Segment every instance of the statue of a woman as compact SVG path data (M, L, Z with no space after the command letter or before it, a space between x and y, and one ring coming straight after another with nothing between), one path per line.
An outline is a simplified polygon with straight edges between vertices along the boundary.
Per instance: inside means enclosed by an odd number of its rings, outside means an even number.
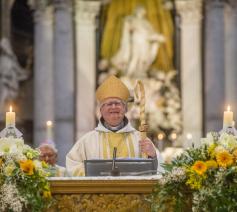
M133 15L126 17L124 21L122 36L119 50L111 59L112 64L118 69L124 72L124 74L133 77L145 77L148 70L151 65L155 59L157 55L160 43L165 41L164 36L158 33L154 30L152 26L149 22L145 17L146 13L145 9L142 7L137 7Z

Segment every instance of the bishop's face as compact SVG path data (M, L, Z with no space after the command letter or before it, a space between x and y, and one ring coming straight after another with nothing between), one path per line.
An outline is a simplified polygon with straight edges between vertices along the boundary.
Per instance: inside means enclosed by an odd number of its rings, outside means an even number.
M102 102L100 107L100 111L103 118L108 125L113 127L117 126L123 121L125 114L127 110L126 104L120 99L118 98L108 98Z

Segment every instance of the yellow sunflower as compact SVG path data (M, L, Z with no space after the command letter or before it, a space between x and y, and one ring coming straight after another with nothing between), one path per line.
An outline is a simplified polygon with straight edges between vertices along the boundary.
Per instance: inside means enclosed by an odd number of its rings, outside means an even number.
M196 161L192 167L191 166L192 171L193 169L197 174L202 175L206 172L207 168L206 164L202 161Z
M217 168L218 166L217 162L214 160L208 160L210 161L206 161L205 163L208 169L213 168Z
M216 154L216 158L217 162L220 167L227 167L233 164L233 156L227 151L221 151Z
M24 161L20 161L20 167L22 171L29 175L33 175L35 166L34 165L33 161L31 160L28 160Z

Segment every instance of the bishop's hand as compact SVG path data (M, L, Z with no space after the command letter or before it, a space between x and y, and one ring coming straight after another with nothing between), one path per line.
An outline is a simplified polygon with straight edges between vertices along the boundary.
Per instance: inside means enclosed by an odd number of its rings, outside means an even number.
M145 153L148 157L152 157L152 158L156 157L156 151L155 147L152 142L149 138L144 138L146 139L140 140L140 147L141 153Z

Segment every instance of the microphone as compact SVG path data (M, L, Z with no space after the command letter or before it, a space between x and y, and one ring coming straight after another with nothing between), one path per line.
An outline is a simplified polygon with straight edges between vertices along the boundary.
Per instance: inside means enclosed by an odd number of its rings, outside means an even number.
M115 162L116 158L117 148L115 147L114 146L113 153L112 168L111 172L111 176L120 176L120 172L118 167L116 167Z

